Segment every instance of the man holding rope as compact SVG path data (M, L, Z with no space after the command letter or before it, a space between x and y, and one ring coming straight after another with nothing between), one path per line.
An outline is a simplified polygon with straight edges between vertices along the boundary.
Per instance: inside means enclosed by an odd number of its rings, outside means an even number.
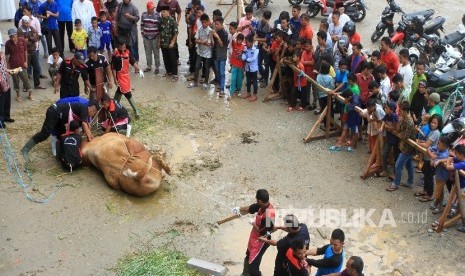
M274 208L269 201L269 194L267 190L263 189L259 189L256 193L256 198L257 202L249 206L239 207L232 208L233 213L237 215L250 214L256 214L255 219L251 222L252 228L249 239L246 254L244 261L244 266L242 275L247 276L261 276L260 268L260 264L263 256L269 246L270 245L258 239L264 236L271 237L270 233L274 225L274 218L275 214Z

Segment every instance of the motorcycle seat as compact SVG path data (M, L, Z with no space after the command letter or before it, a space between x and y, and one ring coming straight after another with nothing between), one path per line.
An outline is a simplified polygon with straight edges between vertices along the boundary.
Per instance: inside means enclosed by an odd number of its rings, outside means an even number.
M432 33L441 28L444 23L447 20L443 17L439 16L431 20L426 21L424 25L424 32L427 33Z
M459 33L461 32L456 31L456 32L448 34L444 37L443 41L446 45L447 44L454 46L458 42L464 39L465 37L465 33L463 34Z
M465 70L452 70L445 73L438 75L440 74L435 74L431 72L427 72L426 77L427 75L428 83L433 87L442 87L454 82L457 80L460 80L465 79Z
M405 20L410 22L414 19L413 18L420 16L424 17L425 19L429 19L434 13L435 11L431 9L427 9L429 10L425 10L411 13L406 14L402 16L402 20Z

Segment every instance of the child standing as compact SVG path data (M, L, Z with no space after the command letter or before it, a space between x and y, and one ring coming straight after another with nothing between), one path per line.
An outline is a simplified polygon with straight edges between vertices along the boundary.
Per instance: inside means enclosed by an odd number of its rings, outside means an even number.
M307 75L313 79L315 79L314 67L315 61L313 55L313 50L312 41L307 39L304 41L304 45L301 57L301 62L304 66L305 70L304 70L306 75ZM316 106L318 98L317 91L316 89L312 89L313 98L313 102L308 109L312 110L316 109ZM311 85L308 85L308 90L310 90Z
M74 23L75 23L75 28L71 36L71 39L75 47L75 51L77 52L81 52L86 60L87 56L87 43L88 35L86 31L82 27L82 23L80 19L76 19Z
M257 100L258 84L257 73L258 75L258 55L259 51L254 44L254 39L252 35L249 35L246 39L246 44L247 48L242 55L242 59L245 63L245 67L244 67L246 75L247 89L247 93L241 97L244 99L249 98L249 102L253 102ZM253 84L253 95L251 95L251 87Z
M446 165L446 169L450 171L455 170L464 170L465 168L465 145L458 145L454 148L454 152L455 156L456 157L447 159ZM460 190L458 192L461 197L465 197L465 178L461 175L459 175L460 186ZM465 233L465 225L463 225L457 229L460 232Z
M225 29L223 24L225 20L220 16L215 19L214 25L215 23L215 30L217 30L213 33L213 37L215 40L215 61L214 61L217 73L216 77L216 81L219 86L219 96L222 97L226 94L224 92L225 86L225 69L227 57L228 38L228 34Z
M385 114L382 105L377 103L376 99L369 99L367 103L367 107L365 115L368 121L368 127L367 129L369 145L369 154L374 150L375 145L380 128L382 123L382 119L384 118Z
M56 47L52 49L52 53L48 58L47 62L49 65L49 69L48 71L50 76L52 80L54 83L58 73L58 70L63 60L60 56L60 50Z
M203 85L203 90L208 88L210 66L212 54L212 30L209 25L210 20L208 14L203 14L200 16L201 26L197 31L195 37L195 42L197 45L197 56L195 66L194 78L193 82L188 85L188 88L198 87L200 70L202 69L202 63L203 65L203 76L205 77L205 81Z
M98 49L101 47L102 30L98 27L98 22L97 17L92 17L91 20L91 26L92 26L88 31L89 42L88 45L90 47L94 47Z
M439 214L442 210L442 204L444 196L444 188L449 177L449 174L445 167L445 163L449 156L449 150L448 150L450 143L448 136L444 136L439 139L437 147L432 146L428 148L427 153L431 159L432 165L435 169L435 174L434 197L434 201L431 205L432 213L435 214Z
M100 14L100 21L97 26L101 29L102 33L99 50L103 53L106 48L108 56L108 57L111 63L110 57L111 59L112 51L111 42L112 38L111 34L112 26L111 22L107 19L107 15L105 11L101 11Z
M232 50L230 58L231 72L231 77L230 94L228 98L229 100L233 96L236 91L241 91L242 87L243 79L243 72L244 62L242 59L242 52L244 51L245 47L243 43L244 37L243 33L239 33L236 38L236 39L232 41Z
M297 68L301 70L298 72L294 71L294 88L291 94L290 93L289 106L287 110L289 112L296 110L299 111L305 111L305 107L309 104L308 101L308 89L307 80L304 73L305 69L304 65L301 62L301 53L296 51L293 56L293 62ZM301 105L296 108L297 98L301 98Z
M254 35L255 33L255 29L257 26L257 22L253 16L253 7L248 5L245 9L245 11L246 15L240 19L238 26L239 31L243 33L245 38L247 39L247 36L251 34Z
M346 118L344 122L343 130L341 135L338 139L336 145L329 148L330 151L340 151L342 146L346 139L348 140L347 144L347 151L352 151L352 148L357 148L358 134L358 127L361 122L361 118L355 108L361 106L360 97L358 94L355 94L349 89L342 92L341 95L345 100L345 109ZM352 140L347 138L351 136L349 132L351 132Z
M330 90L334 90L335 86L334 85L334 79L329 75L330 69L330 64L325 61L324 60L321 64L320 70L316 80L318 84ZM316 115L322 112L326 108L327 104L327 94L319 89L318 90L318 96L319 100L320 112L316 114Z

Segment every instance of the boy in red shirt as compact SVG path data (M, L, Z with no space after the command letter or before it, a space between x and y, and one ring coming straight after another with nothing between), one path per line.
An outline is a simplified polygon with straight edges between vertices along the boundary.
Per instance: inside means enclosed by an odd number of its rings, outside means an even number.
M294 84L294 88L290 94L289 101L289 106L287 110L289 112L297 110L298 111L304 111L306 106L308 105L308 89L307 80L305 76L305 67L301 61L301 53L295 50L292 60L296 67L300 69L300 71L293 71ZM296 107L297 98L301 98L301 102L300 106Z
M266 45L263 46L266 52L267 51L271 57L270 62L270 71L273 74L274 71L281 51L280 50L282 47L283 43L283 39L284 33L279 31L275 34L275 35L270 47L266 47ZM273 93L279 93L279 75L276 75L275 80L272 87L273 91Z
M305 74L314 79L316 79L316 76L314 72L314 66L315 62L313 52L312 40L305 40L303 49L301 57L301 62L304 66L305 70L304 69ZM311 106L310 105L310 110L314 110L316 108L318 99L317 90L312 88L313 93L313 102ZM309 84L308 86L308 90L310 90L311 86Z
M372 72L373 66L371 62L364 61L359 65L362 72L357 74L357 85L359 86L362 108L365 108L369 95L370 91L368 87L370 83L374 80L374 78L371 73Z
M245 47L243 43L244 39L244 35L241 33L239 33L236 38L236 39L232 41L231 46L232 44L232 52L230 58L231 71L231 75L230 94L227 99L230 100L234 93L241 90L243 81L243 72L244 62L241 57Z

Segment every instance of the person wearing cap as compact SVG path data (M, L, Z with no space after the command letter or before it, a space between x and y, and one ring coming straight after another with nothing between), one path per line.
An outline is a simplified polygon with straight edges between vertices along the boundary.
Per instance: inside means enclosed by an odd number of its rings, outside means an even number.
M160 14L155 10L155 6L153 1L147 1L147 11L142 13L141 18L141 32L143 39L144 48L147 62L147 68L144 69L144 72L148 72L152 70L152 53L155 61L155 69L154 73L159 75L160 59L160 51L158 43L159 37L160 18Z
M118 6L116 13L116 19L117 33L118 39L124 39L128 49L133 57L137 62L139 61L138 42L138 38L137 23L140 19L139 12L138 8L129 0L123 0ZM136 69L136 73L138 73L138 69Z
M29 159L29 153L32 148L39 143L46 140L54 131L57 135L57 137L61 137L66 131L66 125L73 121L78 121L81 125L87 137L87 141L91 141L93 138L88 122L88 117L93 118L99 109L98 101L92 100L86 105L80 102L62 103L57 103L50 106L47 110L45 116L46 116L41 130L28 140L21 150L21 154L27 162Z
M288 233L284 238L279 240L269 239L265 237L260 237L258 240L267 244L277 247L277 254L275 260L274 275L277 276L286 275L286 269L285 265L287 261L286 258L286 253L296 241L303 241L305 249L309 250L310 237L308 229L306 224L300 223L297 217L293 214L289 214L284 217L284 226L274 226L272 230L282 230Z
M86 62L87 71L89 76L89 80L92 88L89 97L91 99L97 99L99 102L101 99L96 98L96 88L97 84L96 79L96 69L101 69L103 80L103 85L108 85L108 89L113 89L113 77L110 65L106 58L103 54L100 54L97 48L92 46L88 48L89 59Z
M176 45L178 34L178 25L174 19L170 16L169 11L169 6L162 6L161 9L160 34L159 32L160 38L158 42L161 49L163 57L166 72L165 75L168 76L172 76L172 82L178 81L178 70L177 66Z
M263 189L259 189L256 193L256 203L249 205L251 206L236 207L232 209L232 212L238 216L248 214L256 214L255 218L249 223L252 225L252 229L250 233L242 275L258 276L262 275L260 271L260 265L262 258L269 246L270 245L259 238L265 236L264 241L270 236L269 232L273 231L274 221L274 208L269 199L269 194L267 190Z
M11 100L11 91L9 82L9 78L7 70L7 63L5 58L0 50L0 128L5 128L5 123L11 123L15 121L10 117ZM0 48L1 50L2 43L1 36L0 39Z
M54 92L55 94L60 92L60 99L68 97L72 97L79 96L80 92L78 77L81 76L85 84L85 89L86 95L91 88L91 85L89 81L89 77L85 63L84 55L80 52L76 52L72 58L67 58L62 62L58 71L58 74L55 80L54 87L55 87Z
M27 60L27 44L26 40L22 37L18 37L16 29L11 29L7 31L10 38L5 44L5 53L7 64L7 68L10 69L22 68L22 70L16 74L12 75L13 79L13 85L17 95L16 101L22 101L20 94L20 79L23 84L24 90L29 93L28 99L33 100L32 93L32 89L29 82L27 75L27 69L28 65Z
M429 109L428 113L432 116L436 114L437 114L442 117L443 113L442 114L442 110L439 104L440 102L440 96L438 93L432 92L434 93L429 94L427 105Z
M134 111L136 115L136 119L139 118L139 112L132 96L131 88L130 69L130 64L134 67L137 72L138 70L140 78L144 78L144 73L140 69L138 63L127 48L126 44L124 39L118 42L118 45L113 54L111 61L111 65L113 76L114 81L118 88L115 94L114 99L120 103L121 96L124 95L130 104Z
M413 120L418 124L420 119L421 121L421 116L423 112L423 111L427 106L428 101L427 96L428 98L427 89L427 82L424 80L420 80L418 83L418 88L417 93L414 94L410 107L410 109L412 113Z
M44 19L46 23L45 22L46 31L45 33L47 42L48 52L49 54L53 49L52 37L56 47L60 49L63 53L63 46L61 43L58 25L58 21L57 20L59 16L59 5L53 0L48 0L40 6L40 13L37 17Z

